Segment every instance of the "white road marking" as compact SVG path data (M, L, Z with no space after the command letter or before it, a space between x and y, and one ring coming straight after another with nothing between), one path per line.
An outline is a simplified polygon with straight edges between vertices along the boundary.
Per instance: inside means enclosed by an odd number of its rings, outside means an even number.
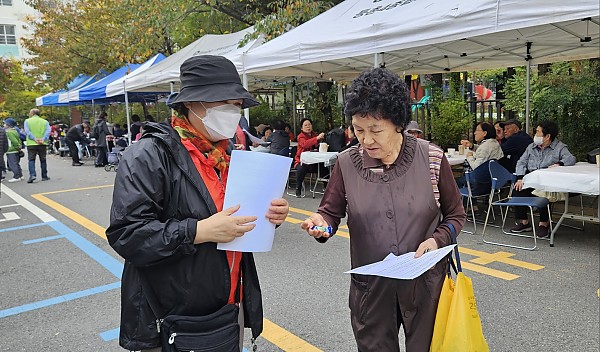
M41 209L12 190L3 184L2 189L3 193L4 193L16 202L21 205L32 213L36 216L43 222L47 222L56 221L56 219L48 213Z
M16 213L12 212L7 212L9 213L0 213L0 214L4 216L4 219L1 219L0 217L0 222L4 222L7 221L20 219L20 218Z

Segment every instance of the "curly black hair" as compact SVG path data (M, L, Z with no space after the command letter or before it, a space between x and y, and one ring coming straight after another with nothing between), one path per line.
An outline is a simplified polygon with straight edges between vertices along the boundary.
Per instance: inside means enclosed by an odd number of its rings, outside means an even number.
M346 96L346 100L344 112L348 120L351 120L352 116L356 115L361 116L371 115L378 119L389 119L395 125L403 131L410 120L411 122L411 105L409 88L404 81L396 74L384 68L374 68L364 72L355 79L350 87Z

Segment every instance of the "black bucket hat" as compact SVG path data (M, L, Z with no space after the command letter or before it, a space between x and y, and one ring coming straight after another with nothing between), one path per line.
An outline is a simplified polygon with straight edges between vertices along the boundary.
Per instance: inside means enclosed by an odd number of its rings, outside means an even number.
M186 60L180 67L180 77L181 85L180 92L169 97L168 102L169 105L186 102L213 102L242 99L242 108L249 108L260 104L243 86L240 80L239 75L233 63L223 56L202 55L192 57Z

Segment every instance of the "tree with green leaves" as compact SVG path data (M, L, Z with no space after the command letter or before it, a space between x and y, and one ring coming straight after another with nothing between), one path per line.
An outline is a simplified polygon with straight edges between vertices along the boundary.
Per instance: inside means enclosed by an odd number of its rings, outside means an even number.
M13 117L20 123L27 117L27 113L31 108L35 107L35 98L45 93L43 91L39 91L35 84L35 79L24 73L21 63L17 60L0 58L0 121L8 117Z
M55 88L60 88L78 74L94 74L101 69L111 72L127 63L140 63L159 52L169 55L207 33L228 33L242 29L245 25L218 12L206 5L194 0L108 0L86 1L27 0L28 4L38 11L39 15L28 19L28 26L32 32L32 37L23 40L23 45L35 56L26 62L34 68L32 73L46 78L48 83Z

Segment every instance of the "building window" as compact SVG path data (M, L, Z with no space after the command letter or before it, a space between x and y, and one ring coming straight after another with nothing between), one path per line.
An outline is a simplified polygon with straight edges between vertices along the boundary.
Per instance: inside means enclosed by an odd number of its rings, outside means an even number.
M0 0L0 6L12 6L12 0Z
M0 45L16 45L15 25L1 25L0 23Z

